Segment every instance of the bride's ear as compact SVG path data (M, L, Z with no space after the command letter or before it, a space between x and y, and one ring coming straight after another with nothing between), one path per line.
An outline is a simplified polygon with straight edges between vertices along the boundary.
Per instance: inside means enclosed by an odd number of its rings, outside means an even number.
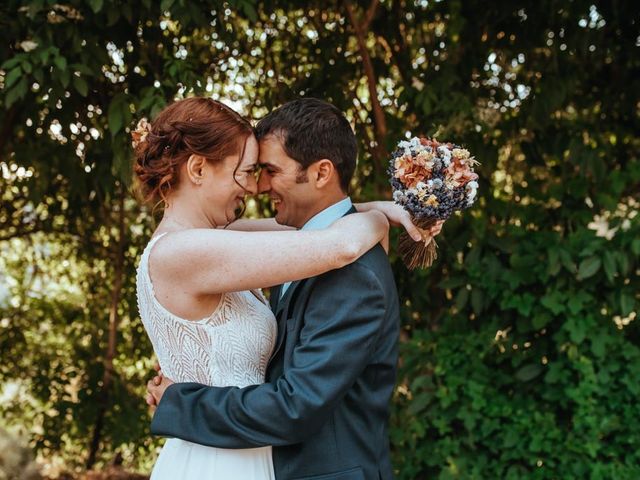
M309 172L315 184L316 188L323 188L330 182L331 182L336 173L335 167L331 161L327 159L321 159L308 168L313 171Z
M188 179L193 183L197 185L201 184L203 180L205 172L205 168L207 160L203 156L199 155L192 154L188 159L186 163L186 167L187 175Z

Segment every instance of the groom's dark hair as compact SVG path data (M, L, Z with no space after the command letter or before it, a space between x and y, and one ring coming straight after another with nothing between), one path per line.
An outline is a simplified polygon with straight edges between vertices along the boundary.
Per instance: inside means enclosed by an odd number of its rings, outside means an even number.
M317 160L327 159L332 162L338 174L342 190L347 194L351 179L355 170L357 154L357 144L355 136L348 121L339 109L327 102L313 98L303 98L288 102L268 114L258 122L255 129L257 139L260 140L272 134L279 135L283 148L289 157L297 161L304 171Z

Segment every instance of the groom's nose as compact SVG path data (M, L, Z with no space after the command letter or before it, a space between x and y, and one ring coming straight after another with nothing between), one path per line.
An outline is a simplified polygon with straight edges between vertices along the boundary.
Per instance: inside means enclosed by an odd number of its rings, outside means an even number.
M271 189L271 185L270 181L269 174L263 170L260 174L258 180L258 193L260 194L269 192Z

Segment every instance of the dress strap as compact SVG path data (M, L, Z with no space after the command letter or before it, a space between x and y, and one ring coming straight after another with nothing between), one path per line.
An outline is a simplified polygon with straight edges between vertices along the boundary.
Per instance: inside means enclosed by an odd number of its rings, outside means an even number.
M157 241L169 232L164 232L162 233L157 235L150 240L145 248L141 257L141 262L148 263L148 259L150 255L151 250Z

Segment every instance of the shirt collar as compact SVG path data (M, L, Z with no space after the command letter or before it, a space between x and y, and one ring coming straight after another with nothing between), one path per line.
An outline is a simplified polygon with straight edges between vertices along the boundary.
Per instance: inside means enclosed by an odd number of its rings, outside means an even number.
M348 197L328 207L315 215L305 223L301 230L317 230L327 228L334 222L346 214L353 206L351 199Z

